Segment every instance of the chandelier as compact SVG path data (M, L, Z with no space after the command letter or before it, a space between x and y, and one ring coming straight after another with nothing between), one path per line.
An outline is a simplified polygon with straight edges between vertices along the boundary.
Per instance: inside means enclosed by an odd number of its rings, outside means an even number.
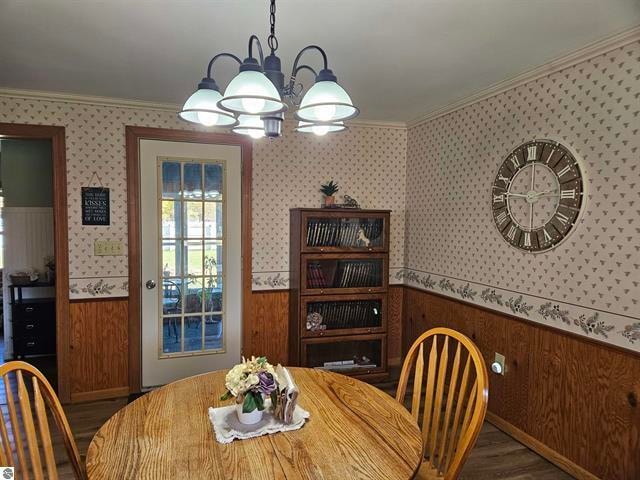
M328 67L327 54L318 45L310 45L302 49L295 58L291 75L286 85L280 59L276 54L278 42L275 32L275 19L276 9L275 0L270 0L270 34L267 41L271 53L264 58L261 42L256 35L251 35L248 44L248 57L241 61L239 57L230 53L219 53L209 61L205 77L198 84L197 89L187 100L178 115L183 120L208 127L225 127L238 134L248 135L254 138L268 137L276 138L281 136L284 114L290 106L296 109L294 116L298 121L297 132L322 135L347 129L343 121L356 117L360 111L353 104L348 94L337 82L337 78ZM223 96L213 76L213 64L220 58L230 58L239 64L239 72L228 84ZM301 61L302 55L313 50L322 56L322 69L318 71ZM315 82L303 96L303 85L296 81L298 73L305 69L314 75ZM258 58L254 57L254 44L257 48Z

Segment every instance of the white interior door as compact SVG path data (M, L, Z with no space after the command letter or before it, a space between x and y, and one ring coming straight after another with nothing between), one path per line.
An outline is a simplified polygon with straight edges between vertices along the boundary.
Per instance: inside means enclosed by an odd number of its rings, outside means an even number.
M199 373L230 367L240 359L241 336L241 150L238 146L140 140L141 236L142 388L149 388Z

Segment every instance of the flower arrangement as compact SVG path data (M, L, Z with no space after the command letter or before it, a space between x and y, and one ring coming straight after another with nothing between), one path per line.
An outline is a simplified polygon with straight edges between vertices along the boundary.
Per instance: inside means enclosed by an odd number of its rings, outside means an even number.
M264 409L264 398L268 396L272 396L272 405L276 404L278 385L277 375L273 366L267 362L266 357L260 357L256 358L252 356L251 359L242 358L242 363L234 366L227 374L225 380L225 384L227 391L221 396L221 400L226 400L232 397L236 397L236 403L242 405L242 413L250 413L256 410L262 412Z

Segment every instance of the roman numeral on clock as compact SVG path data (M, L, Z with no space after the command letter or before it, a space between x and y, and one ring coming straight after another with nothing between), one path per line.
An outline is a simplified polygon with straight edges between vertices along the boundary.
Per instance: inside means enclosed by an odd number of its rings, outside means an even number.
M566 225L569 223L569 217L568 217L561 212L557 211L555 216L561 224Z
M504 203L504 194L496 195L494 193L493 198L493 202L494 204L499 203Z
M548 156L546 162L544 163L548 164L552 157L555 152L555 149L552 149Z
M509 178L503 176L499 174L497 179L503 182L504 182L505 186L508 185L509 182Z
M524 232L524 239L523 243L525 247L531 247L531 236L530 232Z
M562 190L561 193L561 199L575 199L576 197L576 188L569 190Z
M550 234L549 234L545 228L543 228L543 234L545 243L551 242L552 238Z
M535 161L537 157L536 155L537 151L537 147L536 145L532 145L527 147L528 156L527 157L527 161Z
M567 165L559 172L557 173L558 177L562 177L563 176L567 173L568 173L571 168L571 165Z
M505 223L503 222L507 220L507 214L506 210L504 210L501 212L496 217L496 221L497 221L499 225Z
M513 241L515 240L515 236L516 234L518 229L515 225L511 225L509 229L507 234L507 238Z
M512 156L510 160L511 160L512 164L513 164L515 169L518 169L520 166L518 158L514 155L515 156Z

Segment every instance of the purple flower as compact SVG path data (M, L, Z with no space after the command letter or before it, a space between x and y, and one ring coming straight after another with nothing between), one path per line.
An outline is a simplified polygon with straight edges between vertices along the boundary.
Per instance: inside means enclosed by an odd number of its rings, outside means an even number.
M258 372L259 383L257 386L257 390L261 393L266 396L270 395L272 392L276 390L276 382L272 374L267 372Z

